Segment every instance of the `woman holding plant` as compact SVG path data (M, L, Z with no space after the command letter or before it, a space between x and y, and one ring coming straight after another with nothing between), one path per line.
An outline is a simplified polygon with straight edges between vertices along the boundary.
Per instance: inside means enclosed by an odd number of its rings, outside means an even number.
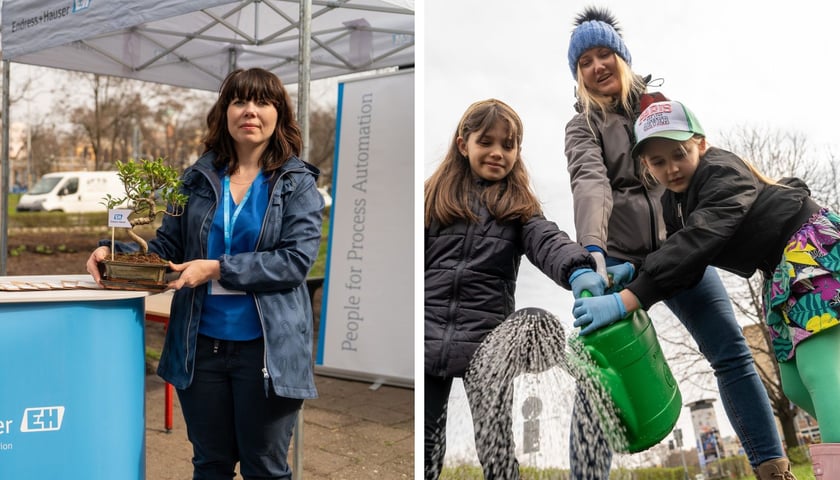
M183 193L189 197L181 216L165 216L148 250L170 260L170 268L181 275L168 285L175 290L164 348L157 373L176 387L194 452L194 479L234 478L236 462L243 478L290 479L292 475L286 459L293 428L304 399L317 397L312 370L313 318L305 279L318 253L324 202L316 187L317 169L299 159L302 141L289 96L279 79L264 69L235 70L222 83L219 97L207 116L206 153L182 175ZM100 281L98 263L111 254L107 245L93 251L86 267L96 281Z

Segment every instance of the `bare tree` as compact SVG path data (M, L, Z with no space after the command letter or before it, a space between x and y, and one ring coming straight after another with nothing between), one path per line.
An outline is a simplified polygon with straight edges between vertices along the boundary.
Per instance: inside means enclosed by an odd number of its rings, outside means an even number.
M206 97L200 92L170 87L162 90L154 111L154 122L157 127L164 132L163 141L158 143L154 149L154 156L159 157L170 158L173 165L179 165L183 169L190 165L205 150L201 140L206 129L206 116L215 98Z
M838 165L838 158L834 152L828 151L826 154L827 160L822 166L820 170L821 174L809 184L812 192L812 196L819 204L828 208L835 212L840 212L840 182L837 181L840 179L840 168Z
M31 175L35 180L44 174L54 171L55 167L62 158L72 157L74 153L71 143L67 141L68 136L57 129L54 125L45 122L28 126L31 130L31 156L33 160L38 159L32 162L32 170Z
M31 101L37 93L35 91L35 82L31 75L24 77L14 77L15 81L9 81L9 97L10 111L13 106L22 102L27 102ZM0 120L6 120L1 118L0 118Z
M133 133L133 126L144 121L150 114L144 100L150 96L148 92L141 90L138 82L122 78L92 74L74 72L69 75L75 80L76 85L88 85L90 97L85 104L71 107L69 118L88 139L94 160L94 169L99 170L113 167L115 160L127 158L129 150L128 145Z
M308 161L320 169L321 173L319 180L319 186L323 186L331 183L333 162L335 145L336 115L334 108L319 107L313 106L310 112L310 148Z
M87 85L89 95L85 101L72 105L66 105L64 109L82 140L89 145L95 169L112 168L117 160L164 157L183 168L190 164L200 153L200 136L204 126L204 118L215 93L101 75L72 72L68 74L78 90L80 85Z

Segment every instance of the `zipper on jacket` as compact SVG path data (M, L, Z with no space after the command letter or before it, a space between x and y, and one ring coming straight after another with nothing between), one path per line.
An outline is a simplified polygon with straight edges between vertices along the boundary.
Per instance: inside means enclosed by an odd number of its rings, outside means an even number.
M649 251L651 252L657 249L658 245L658 240L656 210L654 204L651 199L648 190L642 185L643 192L648 208L650 223L650 246ZM628 136L629 141L631 146L635 144L635 136L630 126L625 123L623 126ZM639 164L632 157L634 174L636 178L641 178L641 173L639 170Z
M268 341L264 319L260 306L258 297L255 293L251 293L254 299L255 306L256 306L261 327L263 334L264 351L262 372L264 381L264 389L267 399L269 396L269 384L271 376L268 367L268 354L269 350ZM281 183L284 177L294 172L307 173L306 168L296 168L280 172L278 177L272 186L269 198L269 205L266 209L261 226L260 232L258 236L254 252L259 251L259 247L262 241L265 230L266 222L270 213L270 206L276 190Z
M655 208L650 198L648 190L644 188L643 193L649 208L650 230L650 242L651 240L650 250L651 252L657 249L658 245L657 222L655 212Z
M268 355L269 349L266 329L261 308L256 294L251 292L257 310L263 336L264 351L263 358L263 366L262 370L264 383L265 398L269 398L269 388L270 374L268 368ZM281 183L281 181L285 175L293 171L300 171L299 170L287 170L280 173L277 179L272 186L269 198L269 204L266 209L261 226L260 232L257 239L254 252L258 252L265 230L265 226L271 209L270 207L276 190Z
M262 370L264 382L264 389L266 397L267 398L269 398L269 381L270 377L269 375L266 367L263 367Z
M263 343L264 347L262 372L264 383L264 391L267 399L269 396L269 386L270 376L268 368L268 340L262 312L257 296L252 292L250 294L253 298L257 311L263 335Z
M190 384L192 384L195 370L194 367L195 359L193 355L192 369L190 369L189 361L191 348L191 342L190 340L191 336L190 331L193 324L193 319L195 300L195 289L192 289L190 301L189 316L187 324L187 331L184 339L186 356L184 357L185 365L184 363L185 372L190 372ZM196 331L197 329L197 323L196 325Z
M186 354L184 358L185 364L184 363L185 372L190 372L190 385L194 377L194 365L195 359L193 355L193 367L191 371L189 362L191 347L191 336L190 331L193 324L193 320L194 314L196 289L192 288L189 306L189 316L187 324L187 331L184 339L185 345L184 345ZM219 192L213 178L202 168L196 168L199 174L203 175L210 185L215 196L215 202L216 208L218 208L219 198ZM206 226L211 213L209 209L205 214L200 225L202 229ZM205 241L200 247L201 258L207 258L207 246ZM198 334L197 332L198 326L196 321L196 337Z
M456 268L452 288L452 295L453 301L450 302L449 307L447 324L442 339L442 343L440 357L440 364L444 373L447 369L442 367L447 363L448 353L450 349L452 337L455 329L455 320L457 313L457 307L455 299L457 299L460 288L460 284L462 273L465 267L465 261L470 252L475 230L480 222L468 222L464 238L465 238L461 258Z
M685 220L683 214L681 201L677 201L677 215L680 221L682 227L685 228Z

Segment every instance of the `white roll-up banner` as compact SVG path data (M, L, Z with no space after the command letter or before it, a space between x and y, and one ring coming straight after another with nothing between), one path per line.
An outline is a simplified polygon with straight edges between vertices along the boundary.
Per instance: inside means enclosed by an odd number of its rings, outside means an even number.
M414 71L406 71L343 82L338 87L336 150L333 166L332 196L334 201L330 215L330 230L316 366L318 372L403 386L413 386L414 378L414 274Z

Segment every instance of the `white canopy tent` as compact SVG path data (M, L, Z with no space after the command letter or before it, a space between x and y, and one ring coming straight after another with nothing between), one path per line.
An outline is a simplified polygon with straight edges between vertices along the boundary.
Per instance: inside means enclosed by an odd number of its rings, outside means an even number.
M300 21L300 2L288 0L159 0L152 2L122 0L3 0L2 5L2 59L23 63L125 77L192 88L216 90L224 77L233 68L261 67L273 71L286 83L298 83L301 33L305 28ZM380 68L414 63L414 19L412 2L397 2L393 0L350 0L328 1L312 0L310 37L312 42L310 77L316 79Z
M262 67L274 72L287 84L298 83L299 118L306 140L308 136L309 81L352 73L414 64L414 0L158 0L154 2L138 2L134 0L2 0L2 55L4 67L3 96L3 119L8 119L9 99L9 62L14 62L116 76L199 89L216 90L227 73L236 68ZM5 274L7 234L8 154L8 122L4 121L0 183L0 275Z

